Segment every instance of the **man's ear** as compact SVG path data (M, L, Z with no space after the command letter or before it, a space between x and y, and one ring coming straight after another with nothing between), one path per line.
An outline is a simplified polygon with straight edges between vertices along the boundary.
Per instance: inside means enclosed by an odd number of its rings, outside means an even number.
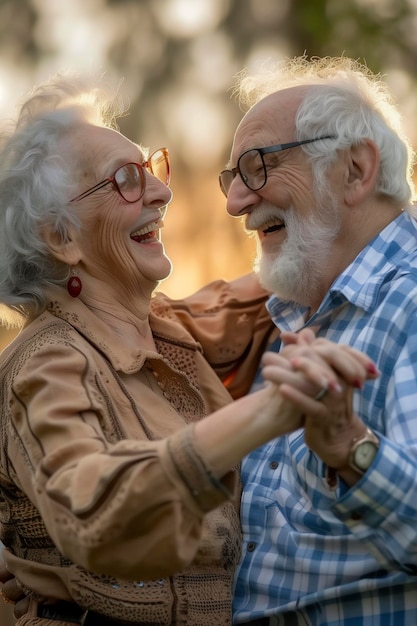
M351 206L359 204L374 191L378 174L380 161L379 151L376 145L373 141L367 139L355 146L351 146L347 155L347 169L345 189L345 200L347 205Z
M77 265L81 259L81 255L75 238L69 233L67 238L65 240L61 232L55 231L51 226L47 225L43 227L41 235L44 242L52 256L58 260L68 265L73 266Z

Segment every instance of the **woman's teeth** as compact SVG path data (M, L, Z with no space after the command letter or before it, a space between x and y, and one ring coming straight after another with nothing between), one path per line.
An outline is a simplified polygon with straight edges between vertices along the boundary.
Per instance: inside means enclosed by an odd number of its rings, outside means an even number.
M131 239L134 239L135 241L139 241L143 239L149 239L149 234L152 238L154 235L156 230L158 230L162 225L162 221L153 222L135 231L130 235Z

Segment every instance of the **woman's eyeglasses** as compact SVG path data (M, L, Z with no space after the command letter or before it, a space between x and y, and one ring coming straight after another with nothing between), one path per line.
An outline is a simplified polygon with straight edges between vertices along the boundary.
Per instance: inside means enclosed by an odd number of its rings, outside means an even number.
M146 185L146 181L144 171L145 168L165 184L169 187L171 174L168 150L165 148L161 148L152 153L146 162L140 164L132 162L122 165L115 171L113 175L98 183L78 196L72 199L70 202L76 202L103 188L111 183L113 187L126 202L131 203L137 202L144 194Z
M237 162L237 166L231 169L227 169L221 172L219 178L220 188L227 198L230 187L236 175L239 173L244 184L252 191L258 191L267 183L267 171L277 165L273 162L266 161L264 156L273 153L278 152L310 143L326 139L335 139L332 135L313 139L309 139L282 144L279 144L267 147L250 149L242 153Z

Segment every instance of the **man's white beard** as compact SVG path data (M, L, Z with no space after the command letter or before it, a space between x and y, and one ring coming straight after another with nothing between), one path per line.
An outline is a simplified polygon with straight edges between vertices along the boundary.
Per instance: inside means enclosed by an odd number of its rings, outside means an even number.
M261 284L269 291L285 300L297 302L302 305L309 306L316 298L316 291L324 271L331 262L330 253L334 241L340 229L341 218L336 203L328 194L316 203L319 208L307 218L299 218L293 207L284 211L279 211L279 217L285 221L286 241L274 251L264 252L258 242L258 251L254 266ZM277 216L277 209L271 205L261 207L265 212L269 207L268 214Z

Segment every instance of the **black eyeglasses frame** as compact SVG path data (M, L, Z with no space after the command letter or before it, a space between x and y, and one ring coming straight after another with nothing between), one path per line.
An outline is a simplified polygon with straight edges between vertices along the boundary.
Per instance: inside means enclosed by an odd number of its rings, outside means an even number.
M239 156L236 167L230 169L226 169L221 172L219 176L219 181L220 187L223 193L227 198L230 185L238 173L246 187L252 191L258 191L266 185L267 179L267 170L263 156L270 153L283 151L289 149L314 142L329 139L335 139L335 136L324 136L319 138L308 139L281 144L276 144L271 146L260 148L252 148L245 151ZM264 181L260 186L256 187L250 186L246 178L242 173L239 165L242 158L247 154L253 151L259 152L264 172ZM228 174L233 174L228 188L223 184L222 178L224 174Z

